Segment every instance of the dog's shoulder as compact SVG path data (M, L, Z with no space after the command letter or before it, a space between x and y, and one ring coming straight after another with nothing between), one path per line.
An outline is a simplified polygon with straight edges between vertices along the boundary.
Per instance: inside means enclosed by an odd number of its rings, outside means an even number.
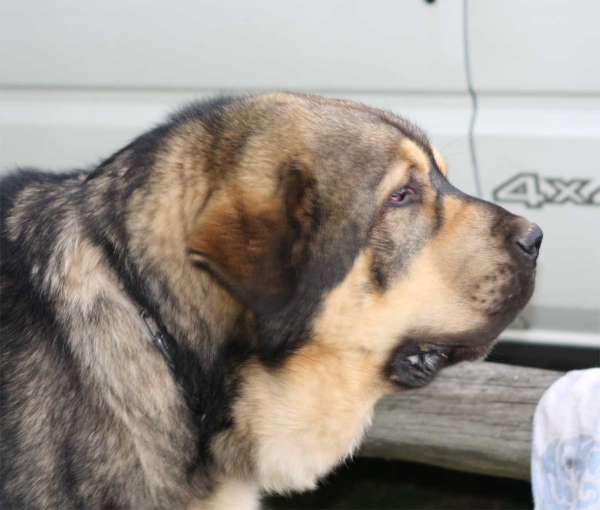
M59 220L56 214L57 204L61 202L61 184L79 177L82 172L55 173L29 168L15 170L0 179L0 214L1 218L0 241L1 246L0 269L0 291L2 295L0 318L0 327L2 331L2 361L12 358L11 364L19 358L18 353L51 336L54 322L54 306L50 297L42 287L50 256L55 250Z
M0 213L2 224L1 233L4 247L4 242L11 237L11 224L17 220L11 220L18 210L20 223L37 223L41 224L49 220L42 215L55 203L64 203L64 190L66 186L77 184L85 179L86 173L81 170L62 172L55 172L29 168L17 168L0 178Z

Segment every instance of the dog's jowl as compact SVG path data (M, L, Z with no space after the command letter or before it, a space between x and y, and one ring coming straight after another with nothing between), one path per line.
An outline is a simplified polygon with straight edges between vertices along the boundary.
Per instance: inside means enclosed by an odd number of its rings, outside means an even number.
M542 234L537 226L495 205L463 194L449 183L445 163L422 131L392 114L354 103L278 92L262 96L222 98L186 107L164 124L143 135L92 170L55 175L32 169L17 170L1 182L1 356L1 493L3 508L51 509L256 508L260 491L307 490L358 447L377 400L387 393L422 387L445 366L482 357L531 297Z

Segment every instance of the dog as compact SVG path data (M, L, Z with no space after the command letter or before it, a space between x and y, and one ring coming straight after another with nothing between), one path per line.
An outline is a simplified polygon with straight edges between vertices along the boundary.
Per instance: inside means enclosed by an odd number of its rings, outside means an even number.
M532 296L542 233L538 226L491 203L464 194L449 183L445 162L420 129L391 113L351 102L289 92L218 98L186 106L167 121L138 138L92 170L57 174L22 168L1 181L1 442L1 491L3 508L36 509L194 509L257 508L262 494L314 489L316 482L356 450L370 421L375 403L386 394L425 386L443 367L483 357Z

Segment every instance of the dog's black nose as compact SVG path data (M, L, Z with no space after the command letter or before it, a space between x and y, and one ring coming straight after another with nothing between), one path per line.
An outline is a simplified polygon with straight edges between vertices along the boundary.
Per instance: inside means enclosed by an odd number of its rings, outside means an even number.
M538 257L543 237L543 233L540 227L534 224L532 228L528 229L527 233L521 237L517 240L517 244L522 251L530 258L535 261Z

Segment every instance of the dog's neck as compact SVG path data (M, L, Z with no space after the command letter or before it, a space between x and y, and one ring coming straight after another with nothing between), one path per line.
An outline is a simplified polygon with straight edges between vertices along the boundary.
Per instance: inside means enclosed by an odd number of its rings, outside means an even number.
M135 318L151 338L139 314L145 309L164 337L173 361L171 371L183 393L198 431L198 451L204 451L208 440L216 430L223 425L215 416L227 417L223 410L227 408L230 396L224 377L228 365L250 355L247 335L249 317L243 306L207 273L193 266L188 259L186 250L187 214L197 214L191 205L186 212L184 205L194 201L186 196L186 190L192 187L183 175L179 182L161 182L162 176L159 170L154 168L146 169L147 175L137 175L142 171L136 168L120 173L110 166L93 175L83 184L81 206L84 210L82 214L95 241L102 248L109 263L134 307ZM104 197L101 207L85 209L90 200L97 200L99 194ZM211 394L222 395L221 399L208 398ZM154 180L152 187L144 185L150 180ZM215 374L216 366L223 373Z

